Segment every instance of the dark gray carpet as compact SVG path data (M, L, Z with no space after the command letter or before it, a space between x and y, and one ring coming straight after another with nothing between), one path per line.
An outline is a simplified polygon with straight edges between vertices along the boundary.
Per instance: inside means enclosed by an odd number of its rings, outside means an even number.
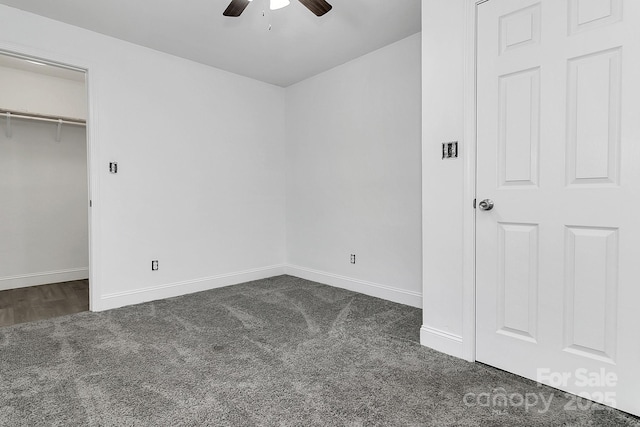
M83 426L316 425L357 426L361 425L434 426L640 426L637 418L596 405L587 410L568 411L563 408L570 400L562 393L483 365L463 362L418 345L421 310L287 276L273 278L101 313L82 313L46 321L0 328L0 426ZM516 398L511 405L465 405L462 399L485 392L492 396L536 393L552 399L548 412L542 403L525 410Z

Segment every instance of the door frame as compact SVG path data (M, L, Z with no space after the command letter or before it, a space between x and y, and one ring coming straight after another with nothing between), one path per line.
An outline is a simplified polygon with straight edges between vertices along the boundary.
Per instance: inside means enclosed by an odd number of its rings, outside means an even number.
M99 198L99 148L96 124L98 120L96 96L97 89L95 71L97 67L92 63L84 59L70 56L54 51L46 51L27 46L0 41L0 53L20 58L29 59L55 66L81 71L85 73L85 84L87 100L86 140L87 146L87 166L88 194L91 205L88 209L89 265L89 311L100 311L101 268L99 252L100 246L100 203L96 203Z
M469 361L476 361L476 264L475 260L476 252L476 210L472 203L476 199L477 143L476 133L477 91L477 26L478 6L490 0L465 0L464 27L464 83L463 87L464 99L463 137L465 142L465 149L463 155L463 198L464 202L463 221L463 263L462 286L462 328L463 358Z

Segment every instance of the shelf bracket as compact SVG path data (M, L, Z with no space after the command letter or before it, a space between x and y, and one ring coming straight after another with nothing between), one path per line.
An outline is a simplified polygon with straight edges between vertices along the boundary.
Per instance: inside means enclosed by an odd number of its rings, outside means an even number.
M62 123L62 119L58 119L57 128L56 138L56 142L60 142L61 138L61 131Z
M6 129L5 131L7 139L12 137L11 120L11 114L10 112L6 112Z

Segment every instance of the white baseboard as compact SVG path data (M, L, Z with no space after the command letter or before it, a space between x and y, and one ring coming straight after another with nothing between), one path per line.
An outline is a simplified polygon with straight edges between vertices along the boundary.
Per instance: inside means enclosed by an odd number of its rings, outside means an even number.
M422 294L417 292L409 291L380 284L347 277L325 272L310 269L303 267L291 265L286 265L285 270L286 274L297 277L336 287L345 289L372 296L383 299L419 308L422 308Z
M102 311L145 302L169 298L237 284L255 280L259 280L284 274L284 265L275 265L266 267L196 279L127 291L103 295L99 298L99 307L92 307L92 311Z
M461 336L423 325L420 331L420 342L422 345L458 358L464 358L463 344L463 340Z
M0 278L0 291L5 290L12 289L56 283L78 280L88 279L89 275L89 269L86 267L82 268L78 268L26 274Z

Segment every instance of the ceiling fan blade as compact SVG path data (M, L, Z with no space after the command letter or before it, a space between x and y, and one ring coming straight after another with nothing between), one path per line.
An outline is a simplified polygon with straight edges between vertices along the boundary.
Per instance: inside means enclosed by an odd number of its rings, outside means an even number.
M232 0L226 9L223 13L224 16L233 17L237 17L241 15L244 10L251 1L252 0Z
M329 3L324 0L299 0L301 3L317 16L321 16L330 11L332 7Z

